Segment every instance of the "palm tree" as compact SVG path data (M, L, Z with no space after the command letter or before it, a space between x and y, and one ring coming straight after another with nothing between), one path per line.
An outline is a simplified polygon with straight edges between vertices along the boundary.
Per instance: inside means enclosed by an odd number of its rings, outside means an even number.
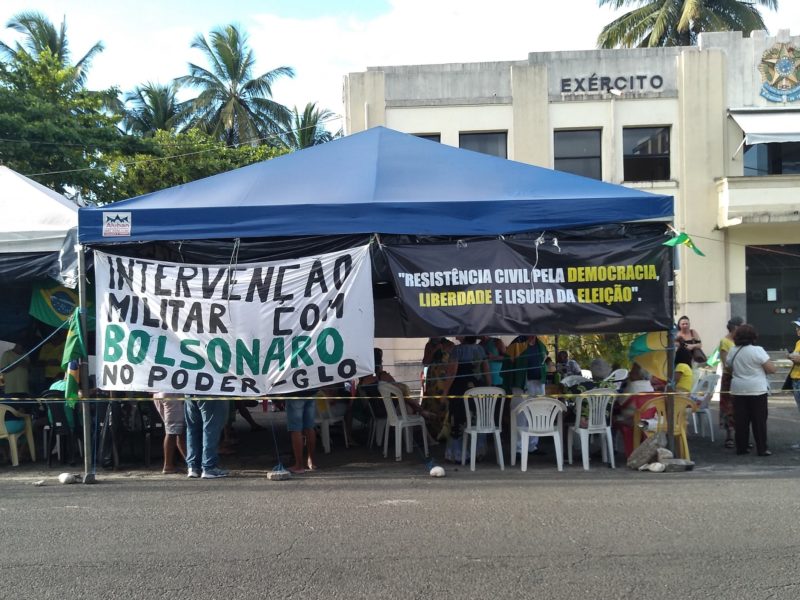
M131 106L125 110L124 125L127 130L149 136L160 130L169 131L176 130L186 118L187 105L177 100L178 85L174 83L162 84L149 82L136 88L125 96L125 102Z
M0 52L8 59L12 60L22 55L26 55L35 61L45 52L51 53L62 67L75 67L75 83L79 88L84 86L91 60L105 48L101 41L96 42L83 57L73 65L70 64L70 52L66 32L66 18L62 22L58 31L47 17L41 13L33 11L19 13L11 18L5 25L9 28L24 34L23 43L17 42L13 48L0 41Z
M301 114L296 107L291 111L289 120L285 122L284 140L285 146L293 151L324 143L341 136L341 129L336 133L332 133L326 128L325 123L336 118L335 113L326 109L317 109L316 103L311 102L306 105L304 110Z
M651 47L689 45L696 44L699 33L706 31L741 31L749 35L753 30L767 29L756 4L776 11L779 0L597 0L600 6L608 5L615 9L631 6L636 7L605 26L598 37L598 47L604 48L627 47Z
M198 127L232 145L243 143L255 144L269 135L279 135L281 131L280 125L288 119L288 109L272 99L272 84L281 77L294 77L294 71L291 67L281 66L252 79L255 58L247 43L247 36L233 24L211 31L208 41L203 35L197 35L190 46L203 52L210 66L208 69L189 63L190 74L177 80L179 84L185 84L201 89L199 96L190 102L191 118L190 125Z

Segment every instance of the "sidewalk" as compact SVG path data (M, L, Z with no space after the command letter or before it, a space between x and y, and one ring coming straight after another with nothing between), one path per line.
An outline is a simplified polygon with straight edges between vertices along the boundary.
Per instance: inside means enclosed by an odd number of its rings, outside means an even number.
M695 434L690 423L689 444L696 471L725 473L732 472L752 473L800 468L800 452L789 447L800 440L800 414L791 395L770 396L768 426L769 446L773 453L772 457L759 457L755 453L737 457L735 450L723 448L724 434L718 429L716 403L712 403L712 416L715 438L713 444L705 429L705 437ZM557 472L552 444L548 439L543 444L544 455L530 455L527 473L521 473L519 462L511 468L508 451L508 433L503 431L506 471L500 471L495 459L491 442L485 460L477 464L474 474L467 466L449 464L443 461L445 444L441 443L430 449L434 461L446 469L448 476L500 479L507 478L516 482L527 479L535 480L541 477L582 480L586 477L623 477L656 476L652 474L640 474L625 468L624 457L617 453L617 470L608 469L597 457L592 459L590 472L583 471L577 449L573 466L565 464L563 473ZM314 477L367 477L376 478L425 477L427 473L421 451L416 449L411 455L404 451L402 461L395 462L392 447L388 458L384 459L381 449L367 450L365 432L356 432L357 446L346 449L339 429L332 432L331 454L323 454L321 440L317 444L319 471L295 478ZM239 441L235 455L221 457L220 462L235 475L247 477L263 477L278 464L272 432L274 425L281 461L286 467L292 463L285 413L265 413L259 407L250 411L256 421L267 429L253 432L239 418L234 426ZM55 459L50 470L40 458L36 464L23 460L16 469L8 464L0 465L0 480L11 479L30 481L42 480L53 481L62 472L83 472L83 462L73 467L60 464ZM161 475L160 449L154 447L152 464L149 470L134 462L123 462L118 470L97 468L97 479L140 478L181 479L182 475Z

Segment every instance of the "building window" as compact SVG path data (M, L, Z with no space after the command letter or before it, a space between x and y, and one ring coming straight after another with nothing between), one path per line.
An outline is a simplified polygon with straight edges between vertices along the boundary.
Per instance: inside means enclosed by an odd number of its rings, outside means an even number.
M417 137L431 141L437 142L441 143L441 136L438 132L434 134L412 134Z
M760 176L790 174L800 174L800 142L786 142L784 143L777 143L759 144L745 147L744 154L744 176Z
M670 127L631 127L623 128L624 181L657 181L670 179Z
M554 168L557 170L595 179L602 180L601 145L601 129L589 129L587 130L564 130L554 131Z
M501 132L459 133L459 148L466 149L503 158L507 158L507 132Z

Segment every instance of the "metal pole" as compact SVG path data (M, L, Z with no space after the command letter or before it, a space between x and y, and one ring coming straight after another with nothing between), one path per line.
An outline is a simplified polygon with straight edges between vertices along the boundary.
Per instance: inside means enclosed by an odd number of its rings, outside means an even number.
M88 484L96 483L96 477L92 469L92 458L93 454L89 392L89 383L88 360L80 359L80 386L83 398L82 405L83 438L84 442L84 474L83 483ZM87 323L87 310L88 302L86 286L86 276L85 255L83 245L76 246L78 258L78 264L79 276L78 280L80 325L85 345L88 347L86 336L88 332Z
M666 353L668 362L667 367L667 371L668 381L665 390L668 393L665 400L667 419L667 448L674 453L675 451L674 421L675 413L675 398L674 393L676 389L674 383L675 329L671 328L668 333L668 349Z

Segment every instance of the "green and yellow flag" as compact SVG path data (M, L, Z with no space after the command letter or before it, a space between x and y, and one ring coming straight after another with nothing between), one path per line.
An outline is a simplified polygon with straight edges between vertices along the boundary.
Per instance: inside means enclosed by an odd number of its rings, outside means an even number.
M697 255L701 256L705 256L705 254L697 248L692 240L689 235L684 232L675 232L678 233L674 237L667 241L661 245L673 247L679 245L684 245L694 251Z
M78 398L78 393L80 386L80 371L79 367L80 359L84 359L88 356L80 324L79 309L76 308L70 316L67 337L65 343L61 366L65 371L65 398L67 401L67 406L74 407Z

